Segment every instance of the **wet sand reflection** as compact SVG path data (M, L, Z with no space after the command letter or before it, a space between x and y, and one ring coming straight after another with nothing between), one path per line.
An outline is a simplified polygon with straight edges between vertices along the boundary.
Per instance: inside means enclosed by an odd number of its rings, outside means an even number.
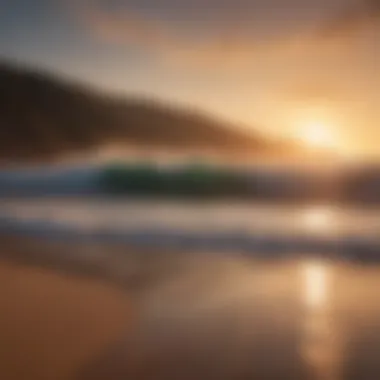
M302 285L305 308L305 316L303 324L303 339L301 345L301 352L304 359L311 368L317 380L340 380L341 350L338 333L339 329L334 320L333 311L333 291L332 287L333 281L334 271L333 267L328 262L318 261L309 261L301 264L301 271L303 283Z
M380 345L380 309L376 287L379 283L378 270L345 266L317 260L265 262L248 258L227 257L197 254L192 255L131 252L123 248L118 257L112 247L99 248L92 258L99 261L89 273L80 275L77 264L72 268L56 265L54 270L40 264L19 265L4 259L0 261L0 341L0 378L16 380L54 379L107 380L144 379L186 380L201 379L242 380L259 379L278 380L372 380L380 378L380 365L376 353ZM76 251L87 263L91 258L91 248ZM33 259L38 263L38 256L36 252ZM68 246L61 246L66 253Z

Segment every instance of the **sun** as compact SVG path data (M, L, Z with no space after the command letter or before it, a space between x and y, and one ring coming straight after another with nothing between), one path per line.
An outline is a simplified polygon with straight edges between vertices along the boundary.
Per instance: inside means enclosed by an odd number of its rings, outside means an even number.
M332 131L332 128L326 123L316 121L306 123L299 128L298 134L298 138L304 145L316 148L333 148L336 144L336 139Z

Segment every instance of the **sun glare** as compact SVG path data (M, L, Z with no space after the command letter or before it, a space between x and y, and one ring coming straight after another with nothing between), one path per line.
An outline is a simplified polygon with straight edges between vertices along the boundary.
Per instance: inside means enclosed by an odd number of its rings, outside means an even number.
M298 134L299 139L302 143L311 147L320 148L330 148L336 145L335 137L332 131L330 126L322 122L310 122L300 127Z

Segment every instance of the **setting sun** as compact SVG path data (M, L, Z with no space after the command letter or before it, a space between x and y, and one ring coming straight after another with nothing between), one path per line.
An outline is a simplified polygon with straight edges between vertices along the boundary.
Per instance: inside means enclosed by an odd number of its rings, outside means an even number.
M301 127L298 133L298 139L306 145L313 147L322 148L330 148L336 145L336 139L332 131L330 126L322 122L311 122L306 124Z

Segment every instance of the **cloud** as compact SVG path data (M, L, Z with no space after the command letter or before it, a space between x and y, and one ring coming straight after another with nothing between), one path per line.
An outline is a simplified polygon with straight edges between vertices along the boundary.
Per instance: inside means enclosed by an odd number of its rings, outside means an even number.
M233 2L214 1L214 5L228 3L229 6L211 8L202 13L202 3L198 8L198 14L193 10L186 16L187 10L179 8L183 16L176 14L177 20L162 19L153 12L148 12L143 8L128 6L129 1L125 1L126 6L117 11L99 2L83 0L79 3L75 3L76 10L81 19L93 35L101 41L129 48L136 48L149 53L163 61L179 63L194 67L201 67L220 68L249 66L255 60L274 42L272 37L264 44L255 30L272 29L260 22L259 17L254 15L254 8L251 7L244 13L244 0L235 1L235 5L240 3L242 9L232 8Z
M301 6L300 0L287 0L288 7L283 7L284 2L277 0L268 0L265 7L265 1L225 0L211 0L203 5L196 0L192 7L186 2L168 0L160 2L166 6L161 8L148 0L141 0L140 7L137 1L127 0L123 2L123 7L117 8L98 0L78 0L75 6L78 13L90 32L101 41L127 48L139 49L168 64L175 64L195 68L207 68L215 70L241 69L281 58L286 60L291 54L294 60L303 56L310 57L316 49L335 54L330 48L342 50L341 39L347 37L348 33L369 20L364 7L360 8L361 13L355 8L342 9L337 17L325 18L321 24L308 22L308 14L294 19L286 25L287 15L292 14ZM373 11L378 15L380 7L377 0L369 0ZM163 17L163 10L175 10L168 14L174 17ZM333 41L338 36L339 42Z
M323 38L331 38L351 36L361 29L378 24L380 19L380 0L357 0L357 1L343 8L334 15L324 24L318 29L316 37Z
M173 34L157 21L150 19L132 11L124 11L121 13L112 12L96 7L87 6L81 9L82 16L85 22L98 37L107 42L124 45L137 46L159 50L173 47L176 43L176 39Z

